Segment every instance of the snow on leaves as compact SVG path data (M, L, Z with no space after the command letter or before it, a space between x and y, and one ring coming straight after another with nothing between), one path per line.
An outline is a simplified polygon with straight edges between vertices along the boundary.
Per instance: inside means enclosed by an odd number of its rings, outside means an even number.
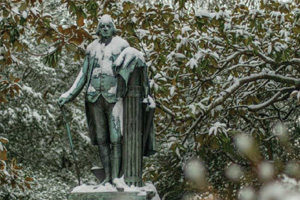
M220 132L223 133L227 136L226 124L218 122L214 123L212 127L209 129L209 133L207 134L212 135L217 135L219 131Z

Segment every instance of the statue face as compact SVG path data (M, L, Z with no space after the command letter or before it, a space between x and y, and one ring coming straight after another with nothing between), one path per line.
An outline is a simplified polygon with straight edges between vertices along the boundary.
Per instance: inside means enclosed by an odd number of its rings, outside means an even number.
M100 23L99 26L100 33L101 37L108 38L112 37L114 33L114 29L112 24L110 23Z

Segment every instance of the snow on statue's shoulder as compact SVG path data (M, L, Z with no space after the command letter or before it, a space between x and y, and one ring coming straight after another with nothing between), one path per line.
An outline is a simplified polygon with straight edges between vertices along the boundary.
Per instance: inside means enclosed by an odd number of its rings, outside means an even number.
M129 43L125 40L122 38L118 36L114 36L116 37L113 37L111 43L109 44L109 48L110 48L112 53L115 54L119 54L121 51L122 50L127 47L129 47Z
M127 48L123 50L116 60L114 64L117 66L120 66L123 62L123 66L128 66L126 65L134 59L139 59L143 62L145 62L144 57L142 53L136 49L132 47L127 47Z
M116 54L114 55L120 54L122 50L129 46L129 43L125 40L122 38L118 36L114 36L116 37L113 37L110 43L106 46L102 42L101 44L100 39L97 39L95 40L87 46L86 51L86 53L93 55L101 55L104 53L101 51L105 51L107 55Z
M97 47L98 46L100 42L99 39L97 39L95 40L88 45L86 49L86 53L91 53L96 51Z

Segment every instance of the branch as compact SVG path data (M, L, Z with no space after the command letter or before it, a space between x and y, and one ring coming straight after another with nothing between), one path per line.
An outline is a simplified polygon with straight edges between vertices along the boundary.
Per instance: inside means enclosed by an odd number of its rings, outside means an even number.
M279 64L281 65L300 65L300 59L296 58L294 58L288 61L284 61Z
M169 128L173 121L173 118L172 118L167 126L162 130L158 133L158 135L162 134L164 132Z
M281 96L282 92L280 91L276 93L273 97L266 101L262 103L254 105L251 105L247 106L250 111L257 111L266 107L272 104Z
M157 107L158 108L164 112L168 114L172 117L175 118L176 116L177 115L173 113L170 109L166 107L162 104L159 102L157 101L155 102Z
M228 97L236 91L243 85L247 83L263 79L267 79L283 83L296 85L300 85L300 79L293 78L291 77L287 77L280 75L272 74L268 74L263 72L261 73L250 76L238 79L236 79L233 85L228 88L223 92L221 92L220 97L219 97L213 102L208 106L206 111L198 116L196 120L188 130L183 134L187 135L191 134L190 133L197 125L203 118L204 116L217 106L222 104Z
M258 51L258 56L268 63L275 65L277 65L277 63L271 58L259 52Z
M252 51L246 50L243 51L240 51L236 52L233 54L229 56L224 60L218 61L221 63L225 63L223 62L228 63L233 60L238 56L242 54L248 53Z
M287 116L285 116L280 120L284 120L282 121L286 120L293 111L300 106L300 105L298 105L296 106L289 111L286 115Z

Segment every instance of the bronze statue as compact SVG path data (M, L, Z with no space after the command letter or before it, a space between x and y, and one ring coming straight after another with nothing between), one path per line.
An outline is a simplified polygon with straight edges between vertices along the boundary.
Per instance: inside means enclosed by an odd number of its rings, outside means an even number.
M147 74L147 68L141 53L135 49L129 46L127 41L116 35L116 29L112 19L109 15L103 15L100 19L96 34L101 37L93 41L87 48L83 67L69 91L65 93L59 98L58 102L60 106L73 100L87 84L86 98L85 105L90 138L93 144L99 146L100 157L105 173L105 178L102 184L109 182L112 183L113 178L118 178L123 174L127 184L142 185L142 159L143 155L149 155L153 153L155 149L153 125L153 115L155 106L149 92L150 92Z

